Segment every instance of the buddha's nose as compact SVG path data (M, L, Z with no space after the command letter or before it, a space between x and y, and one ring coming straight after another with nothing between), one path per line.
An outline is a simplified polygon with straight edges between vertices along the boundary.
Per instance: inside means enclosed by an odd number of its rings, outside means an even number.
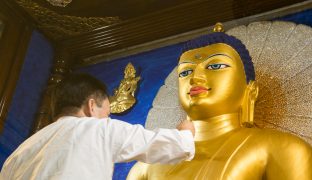
M202 69L198 69L200 68L198 67L194 70L193 75L190 80L190 84L192 85L197 84L204 84L206 81L205 73L204 75L201 70Z
M190 81L191 86L192 85L196 84L200 85L198 84L203 84L207 81L203 78L195 77L192 77Z

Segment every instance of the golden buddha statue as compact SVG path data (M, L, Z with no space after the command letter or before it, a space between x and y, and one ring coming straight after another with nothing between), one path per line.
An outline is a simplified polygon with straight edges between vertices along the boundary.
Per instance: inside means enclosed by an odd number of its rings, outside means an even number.
M270 129L260 129L255 127L253 121L255 103L258 96L258 86L255 80L255 73L251 58L247 50L240 40L221 32L216 32L186 43L177 68L179 79L179 96L180 102L189 119L194 122L196 132L195 137L196 152L194 160L173 165L136 163L130 172L127 179L133 180L142 179L157 180L178 179L195 180L208 179L233 179L237 180L254 179L289 179L312 180L312 149L310 145L294 135Z

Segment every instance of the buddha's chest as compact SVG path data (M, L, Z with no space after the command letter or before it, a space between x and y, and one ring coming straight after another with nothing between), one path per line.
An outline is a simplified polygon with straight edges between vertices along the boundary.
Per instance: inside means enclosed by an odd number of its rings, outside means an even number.
M235 157L217 157L201 159L196 158L189 162L185 162L175 165L151 165L148 171L148 180L154 180L183 179L188 180L197 179L195 180L207 179L212 180L216 179L220 180L227 179L261 179L265 170L264 163L257 160L257 157Z
M216 152L213 154L208 153L206 154L197 154L193 160L189 162L185 162L175 165L151 165L148 171L148 179L156 180L168 179L172 180L179 179L191 180L194 179L198 180L207 179L211 180L218 179L261 179L265 170L265 157L260 154L257 154L257 152L252 152L248 150L241 149L236 152L233 150L228 149L221 152Z

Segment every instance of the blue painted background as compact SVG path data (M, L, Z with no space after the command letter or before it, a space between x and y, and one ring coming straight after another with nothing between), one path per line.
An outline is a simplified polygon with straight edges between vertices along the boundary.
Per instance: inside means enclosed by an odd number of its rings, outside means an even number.
M4 127L4 129L0 135L0 166L2 166L5 160L29 135L33 121L35 118L35 113L37 112L43 90L47 83L50 72L51 66L52 66L53 52L52 48L50 44L41 34L36 31L34 31L30 40L23 66L20 75L19 79L16 86L14 94L7 116Z
M312 9L308 9L310 10L306 10L299 13L296 13L285 16L279 18L273 19L275 20L290 21L298 24L302 24L310 26L312 26Z
M6 157L13 152L21 142L27 138L29 132L39 105L41 95L46 85L52 64L53 51L51 46L47 40L35 31L32 36L29 46L25 61L15 92L5 125L5 129L0 136L0 165L2 165ZM173 67L177 64L177 59L180 53L180 44L176 44L131 56L124 58L118 59L112 62L102 63L77 70L89 73L100 79L107 84L110 92L118 86L119 82L123 77L123 71L128 62L132 62L141 77L140 84L137 94L138 102L129 112L118 116L111 116L114 118L123 120L134 124L138 123L144 125L147 114L152 105L152 102L158 90L163 83L168 74L172 71ZM277 20L284 20L307 25L312 26L312 9L275 19ZM126 163L116 164L113 180L121 180L125 179L128 172L134 163Z

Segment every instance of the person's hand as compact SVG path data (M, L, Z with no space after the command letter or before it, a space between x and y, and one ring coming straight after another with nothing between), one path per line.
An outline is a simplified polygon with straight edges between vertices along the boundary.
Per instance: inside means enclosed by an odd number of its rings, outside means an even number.
M185 121L179 122L181 123L177 125L177 129L180 130L190 130L192 133L194 137L195 134L195 128L193 124L194 123L188 120L183 120Z

